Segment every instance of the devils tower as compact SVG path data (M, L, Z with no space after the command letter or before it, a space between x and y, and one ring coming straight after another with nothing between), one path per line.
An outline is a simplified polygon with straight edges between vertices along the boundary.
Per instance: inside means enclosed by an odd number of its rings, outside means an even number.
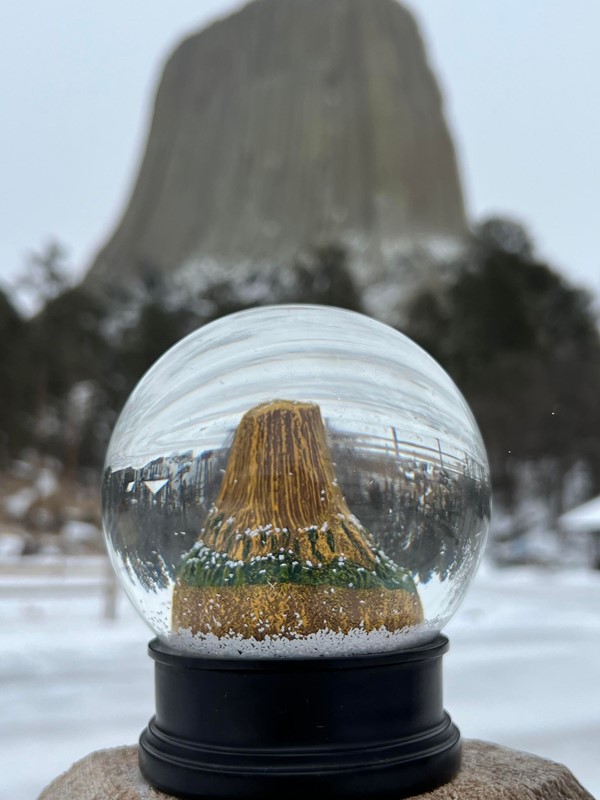
M258 0L185 40L168 59L156 96L153 119L137 179L123 217L91 266L85 282L95 292L134 283L147 268L172 280L185 279L196 288L208 272L232 278L248 267L285 266L301 251L322 241L343 243L350 252L354 277L361 291L381 281L403 280L398 268L398 252L460 240L468 229L453 144L445 121L441 93L431 71L415 20L396 0Z
M175 632L260 639L271 637L292 639L325 631L338 632L405 629L423 622L423 611L411 574L388 558L349 509L336 478L323 421L317 404L277 400L252 408L243 417L236 432L219 494L195 545L182 561L174 589L172 623Z

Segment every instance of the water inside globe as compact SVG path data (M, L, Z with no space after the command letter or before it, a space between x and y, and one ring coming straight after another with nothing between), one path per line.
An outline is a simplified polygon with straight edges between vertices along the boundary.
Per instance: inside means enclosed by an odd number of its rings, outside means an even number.
M482 557L490 516L489 470L482 440L466 402L447 374L417 345L398 332L357 314L315 307L271 307L236 314L199 329L166 353L137 385L118 420L107 455L103 489L103 519L109 553L130 600L157 635L171 646L208 656L305 657L383 652L433 639L457 609Z

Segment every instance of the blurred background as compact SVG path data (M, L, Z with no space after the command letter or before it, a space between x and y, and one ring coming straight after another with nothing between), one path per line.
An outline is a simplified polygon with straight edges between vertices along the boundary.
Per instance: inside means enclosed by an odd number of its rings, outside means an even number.
M451 374L475 412L488 449L494 488L493 523L483 569L448 632L453 642L446 669L446 704L465 736L487 738L565 762L592 793L600 791L600 690L600 372L598 207L600 118L597 103L599 6L592 0L484 4L474 0L257 0L245 6L226 0L91 5L25 0L7 12L0 49L3 120L0 133L5 199L0 232L0 618L5 636L0 663L0 800L33 799L49 780L92 749L133 742L152 712L152 674L144 649L149 632L122 598L105 560L101 530L99 488L104 453L113 424L131 389L156 358L187 332L229 312L273 302L311 302L360 310L405 332L429 351Z

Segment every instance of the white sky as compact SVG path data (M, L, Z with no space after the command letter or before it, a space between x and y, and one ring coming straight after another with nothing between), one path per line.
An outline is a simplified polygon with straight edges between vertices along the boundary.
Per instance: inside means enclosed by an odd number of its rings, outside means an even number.
M38 250L52 237L66 244L76 273L83 272L121 213L134 179L146 134L155 87L164 61L179 40L211 19L240 5L239 0L105 0L101 3L83 3L79 0L20 0L3 8L0 42L0 163L3 189L0 222L0 281L9 280L22 269L29 251ZM575 281L600 291L599 205L600 169L600 45L600 1L591 0L410 0L406 3L417 14L432 63L445 94L447 113L459 155L468 210L473 221L493 211L513 215L528 225L541 254Z

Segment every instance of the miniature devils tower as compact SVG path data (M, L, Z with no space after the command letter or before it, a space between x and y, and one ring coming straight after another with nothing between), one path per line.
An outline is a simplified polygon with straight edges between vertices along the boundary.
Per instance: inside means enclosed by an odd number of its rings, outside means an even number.
M423 611L412 577L376 547L371 536L351 513L338 485L320 411L315 404L276 400L248 410L238 426L217 500L209 513L199 540L183 559L174 588L172 630L184 630L200 636L210 634L263 640L268 637L294 639L322 631L345 634L357 628L366 632L383 628L391 632L423 622Z

